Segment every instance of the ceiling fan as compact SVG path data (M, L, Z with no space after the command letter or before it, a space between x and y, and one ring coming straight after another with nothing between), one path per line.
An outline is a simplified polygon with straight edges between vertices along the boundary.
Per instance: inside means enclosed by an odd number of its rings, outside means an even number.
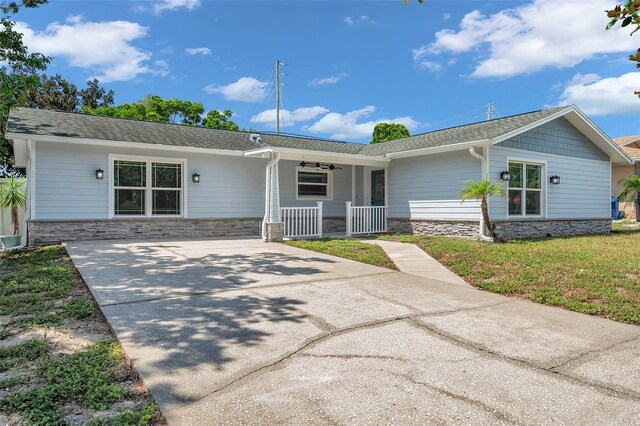
M315 163L303 161L298 165L301 167L308 167L317 168L325 170L341 170L343 169L332 164L331 164L316 162Z

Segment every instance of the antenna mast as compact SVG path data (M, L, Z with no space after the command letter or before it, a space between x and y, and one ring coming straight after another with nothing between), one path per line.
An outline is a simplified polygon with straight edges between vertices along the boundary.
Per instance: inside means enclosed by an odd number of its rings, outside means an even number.
M275 66L275 73L276 95L276 134L280 134L280 62L281 61L277 60Z
M494 103L490 101L487 107L486 120L491 120L493 119L494 111Z

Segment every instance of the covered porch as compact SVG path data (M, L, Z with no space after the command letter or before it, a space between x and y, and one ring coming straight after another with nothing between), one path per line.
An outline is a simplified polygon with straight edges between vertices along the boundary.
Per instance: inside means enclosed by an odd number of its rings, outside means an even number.
M382 157L374 157L343 153L311 151L288 148L269 147L248 152L244 155L269 159L265 171L265 209L262 227L262 238L268 241L284 238L318 238L329 235L336 236L346 236L387 232L387 204L389 159Z

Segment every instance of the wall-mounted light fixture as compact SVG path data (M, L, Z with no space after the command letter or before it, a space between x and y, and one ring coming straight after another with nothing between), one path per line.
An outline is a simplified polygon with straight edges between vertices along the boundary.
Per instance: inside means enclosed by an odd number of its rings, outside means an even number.
M198 173L194 173L192 176L192 182L195 183L199 183L200 181L200 175Z
M96 179L98 179L100 180L104 178L104 171L101 169L97 169L95 173Z
M556 175L550 177L550 183L555 185L560 184L560 177Z
M503 181L509 181L511 176L509 171L502 171L500 174L500 179Z
M336 169L341 170L341 168L336 166L333 164L322 163L318 162L314 163L310 163L305 161L301 161L299 164L300 167L309 167L327 170L327 169L332 171Z

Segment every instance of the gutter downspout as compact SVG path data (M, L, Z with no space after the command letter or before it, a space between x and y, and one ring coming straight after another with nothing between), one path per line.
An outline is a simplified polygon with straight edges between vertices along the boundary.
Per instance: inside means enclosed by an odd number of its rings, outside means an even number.
M22 232L20 245L14 247L6 248L5 251L18 250L25 248L28 241L28 221L31 217L31 205L32 191L29 184L33 181L31 176L33 167L31 163L32 161L31 155L32 145L32 140L26 140L27 160L27 181L26 186L27 192L26 203L22 220Z
M487 158L479 154L475 151L475 147L470 147L469 150L470 155L477 159L481 161L482 172L483 176L488 176L487 169ZM483 218L481 214L480 223L480 227L479 231L481 240L489 242L493 242L493 238L485 235L485 226Z
M279 162L280 158L280 153L276 153L273 156L273 151L271 151L271 159L266 168L265 191L265 214L263 218L262 227L262 239L266 241L266 230L267 222L270 218L271 196L271 170L273 166Z

